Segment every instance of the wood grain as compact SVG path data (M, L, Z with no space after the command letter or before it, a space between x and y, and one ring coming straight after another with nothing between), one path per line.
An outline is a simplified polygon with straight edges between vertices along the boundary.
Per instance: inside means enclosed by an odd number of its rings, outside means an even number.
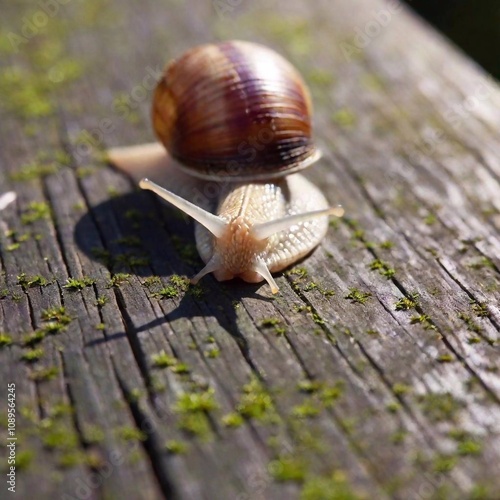
M24 1L2 7L0 159L0 192L15 191L19 199L0 213L0 333L1 427L6 428L6 383L16 383L18 453L17 490L20 498L121 498L242 499L297 498L495 499L499 492L500 377L498 372L500 240L500 94L496 82L399 3L373 0L300 2L153 2L55 1L42 27L25 23L42 21L40 4ZM193 225L102 162L102 151L107 147L151 141L150 98L154 83L165 62L197 43L233 38L261 42L279 51L298 67L312 89L316 137L324 156L306 175L323 189L331 203L342 203L348 215L332 225L323 244L297 267L277 276L281 294L273 298L268 287L203 278L200 289L188 289L181 278L195 274L203 265L193 249ZM63 306L66 318L50 318L49 309Z

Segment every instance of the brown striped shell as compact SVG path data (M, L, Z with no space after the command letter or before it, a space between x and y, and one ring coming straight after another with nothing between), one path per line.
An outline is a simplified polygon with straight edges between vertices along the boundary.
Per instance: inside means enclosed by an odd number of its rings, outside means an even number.
M311 138L311 101L307 87L296 69L279 54L261 45L240 41L229 41L195 47L168 65L156 89L153 104L153 123L156 134L172 156L176 158L183 168L197 177L213 179L223 178L237 180L251 179L256 180L283 176L301 170L316 161L320 155Z

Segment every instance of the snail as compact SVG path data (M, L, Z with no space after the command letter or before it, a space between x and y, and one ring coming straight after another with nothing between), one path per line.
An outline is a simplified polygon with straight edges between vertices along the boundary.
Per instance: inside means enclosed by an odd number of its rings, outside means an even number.
M309 92L298 71L279 54L259 44L240 41L227 41L222 43L201 45L188 51L168 65L154 92L152 111L154 129L161 143L111 149L108 156L111 163L133 175L141 188L150 190L194 219L196 245L205 267L190 280L194 284L211 272L219 282L237 277L251 283L268 282L274 294L279 289L271 274L286 268L312 251L326 235L329 215L343 216L343 208L330 206L321 191L298 172L319 160L320 153L313 141L311 120L312 108Z

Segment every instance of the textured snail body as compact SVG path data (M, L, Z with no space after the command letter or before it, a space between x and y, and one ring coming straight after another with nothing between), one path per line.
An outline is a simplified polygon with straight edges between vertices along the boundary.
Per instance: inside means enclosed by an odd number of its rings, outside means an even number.
M195 234L198 252L206 265L191 281L195 283L210 272L220 281L238 277L253 283L266 280L275 294L278 288L271 274L294 263L315 248L326 234L329 215L342 216L342 207L330 208L320 190L297 172L312 164L320 155L311 138L311 104L308 90L297 71L281 56L262 46L245 42L231 41L194 48L169 65L155 92L153 106L153 123L156 133L170 155L158 143L110 150L110 161L139 180L145 174L155 180L141 179L139 186L152 191L196 220Z
M281 176L303 169L318 159L319 154L313 143L311 135L311 118L312 108L309 93L300 75L291 64L275 52L261 45L238 41L231 41L196 47L168 65L156 89L153 102L153 124L157 135L171 155L192 174L204 178L216 179L225 178L252 180Z

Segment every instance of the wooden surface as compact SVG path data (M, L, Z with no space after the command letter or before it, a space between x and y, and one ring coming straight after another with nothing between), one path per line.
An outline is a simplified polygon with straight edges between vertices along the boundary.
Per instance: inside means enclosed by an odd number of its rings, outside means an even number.
M88 0L57 4L41 29L25 27L41 9L36 2L13 2L2 6L0 160L0 192L17 191L18 200L0 213L0 340L1 420L3 440L7 423L7 383L16 383L17 498L342 499L492 499L499 498L500 422L500 381L498 372L500 239L500 93L497 86L458 51L396 3L371 0L301 1L139 2ZM185 289L182 277L194 275L203 265L193 251L193 225L147 193L135 191L132 182L100 161L100 150L114 145L135 144L153 139L149 118L152 81L166 61L197 43L235 37L264 43L282 52L299 68L312 88L317 138L325 157L306 174L335 202L345 206L347 217L332 226L324 243L298 267L277 277L281 293L273 298L268 287L203 278L200 289ZM81 291L66 287L71 276L84 286ZM7 486L2 480L0 498L7 498ZM52 316L47 310L62 306L66 309ZM2 478L6 467L2 440ZM11 38L26 32L30 40Z

